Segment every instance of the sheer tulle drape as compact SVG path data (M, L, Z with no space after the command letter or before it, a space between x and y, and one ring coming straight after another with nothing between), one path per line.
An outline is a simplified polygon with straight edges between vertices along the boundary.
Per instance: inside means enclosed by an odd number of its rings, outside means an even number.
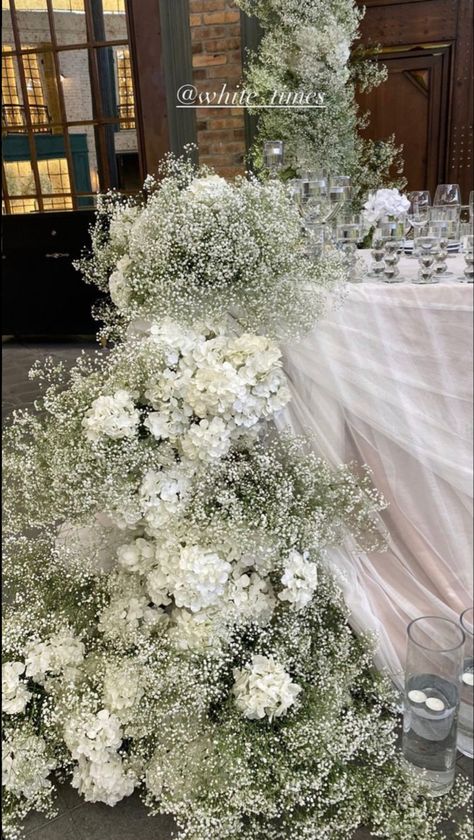
M377 488L383 492L389 505L382 517L390 534L388 552L364 555L348 540L344 549L332 550L330 560L340 574L356 631L375 630L379 636L378 665L387 668L399 685L403 674L407 623L425 613L455 618L472 600L472 288L452 282L428 287L408 285L390 286L365 283L352 287L343 306L330 314L301 344L286 347L285 365L294 399L279 419L280 428L289 425L297 434L312 430L319 452L335 464L352 460L370 465ZM460 256L449 264L461 268Z

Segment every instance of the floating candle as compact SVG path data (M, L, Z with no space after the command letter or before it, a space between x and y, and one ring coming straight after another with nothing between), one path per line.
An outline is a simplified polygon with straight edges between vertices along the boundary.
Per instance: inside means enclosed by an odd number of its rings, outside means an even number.
M418 690L411 690L408 694L408 699L412 702L416 704L420 704L426 702L427 698L426 694L422 691Z
M445 710L445 705L443 701L439 699L434 697L429 697L425 702L426 707L432 711L441 712Z
M463 673L462 678L463 683L469 686L474 686L474 672L470 671L468 671Z

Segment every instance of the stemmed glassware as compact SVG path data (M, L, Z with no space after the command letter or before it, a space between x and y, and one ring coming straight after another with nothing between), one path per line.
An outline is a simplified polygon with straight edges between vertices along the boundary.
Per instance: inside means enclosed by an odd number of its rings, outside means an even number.
M408 193L407 197L410 202L410 206L408 212L407 221L413 229L414 233L414 251L415 249L415 242L417 237L417 233L429 223L430 215L431 196L429 191L413 191ZM412 256L416 256L413 252Z
M391 283L396 283L403 282L398 264L400 259L401 250L405 235L405 222L403 219L382 221L380 226L384 250L384 267L383 274L381 278L384 282Z
M336 223L335 230L335 238L337 248L342 251L346 258L351 282L360 282L360 277L357 270L357 247L363 238L363 229L361 217L356 215L347 215Z
M462 249L466 266L463 276L460 277L461 282L472 283L474 282L474 234L468 234L462 237Z
M351 178L348 176L332 176L330 179L330 186L329 190L330 194L330 199L333 205L337 205L341 206L345 205L349 205L352 197L352 189Z
M437 256L439 252L439 239L431 230L427 232L420 232L417 237L416 242L416 252L420 267L418 275L412 279L412 283L423 284L435 284L439 282L439 278L434 273L434 268Z
M451 206L461 206L461 194L459 184L441 184L437 187L432 205Z
M263 156L265 169L269 172L269 177L273 179L277 178L279 173L283 167L284 159L284 145L283 141L265 141L264 143Z

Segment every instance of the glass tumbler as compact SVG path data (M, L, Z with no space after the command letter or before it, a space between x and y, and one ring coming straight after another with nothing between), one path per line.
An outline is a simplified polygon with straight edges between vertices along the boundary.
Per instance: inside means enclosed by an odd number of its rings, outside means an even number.
M456 759L456 749L461 679L463 670L465 634L459 623L440 617L427 616L416 619L409 624L405 681L402 751L405 761L417 772L422 775L431 796L439 796L448 793L454 783Z
M457 747L459 751L469 758L474 758L474 654L473 650L474 644L474 608L468 608L460 615L460 624L464 631L466 637L464 658L461 681L461 699L459 715Z

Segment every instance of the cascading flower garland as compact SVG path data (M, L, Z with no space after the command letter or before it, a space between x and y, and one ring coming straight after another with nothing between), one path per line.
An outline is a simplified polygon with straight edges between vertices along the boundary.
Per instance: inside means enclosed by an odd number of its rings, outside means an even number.
M3 691L4 817L6 838L18 837L22 818L32 809L54 813L54 779L69 779L86 801L115 804L138 788L152 813L173 813L182 840L347 840L361 823L390 840L434 840L451 806L464 803L467 793L462 781L450 800L429 800L396 751L396 717L389 688L372 667L370 641L353 635L340 591L327 566L324 552L350 532L367 550L380 544L378 513L382 503L367 474L343 466L334 471L314 454L308 441L277 433L271 419L289 400L277 336L304 331L324 309L328 289L345 278L337 253L316 264L304 254L297 212L282 184L240 180L234 186L186 163L168 160L161 180L137 203L104 200L93 236L93 258L83 263L86 276L111 293L115 305L104 312L115 346L80 358L70 372L50 363L32 370L46 385L36 411L17 411L5 437L5 583ZM468 838L468 828L460 824L457 837Z
M403 162L393 137L377 142L364 139L359 132L368 125L369 115L360 113L355 100L356 89L367 91L382 83L386 77L386 69L366 57L360 48L354 50L351 57L351 47L358 38L363 9L353 0L236 0L236 4L247 14L256 18L264 32L257 52L250 55L245 75L245 87L252 92L259 103L273 103L273 95L289 94L314 97L308 102L315 104L317 94L323 97L324 108L259 108L257 132L251 154L256 169L262 168L262 149L264 140L284 140L288 171L299 172L303 170L323 171L331 175L348 175L353 178L354 204L360 208L363 195L383 184L404 187Z

